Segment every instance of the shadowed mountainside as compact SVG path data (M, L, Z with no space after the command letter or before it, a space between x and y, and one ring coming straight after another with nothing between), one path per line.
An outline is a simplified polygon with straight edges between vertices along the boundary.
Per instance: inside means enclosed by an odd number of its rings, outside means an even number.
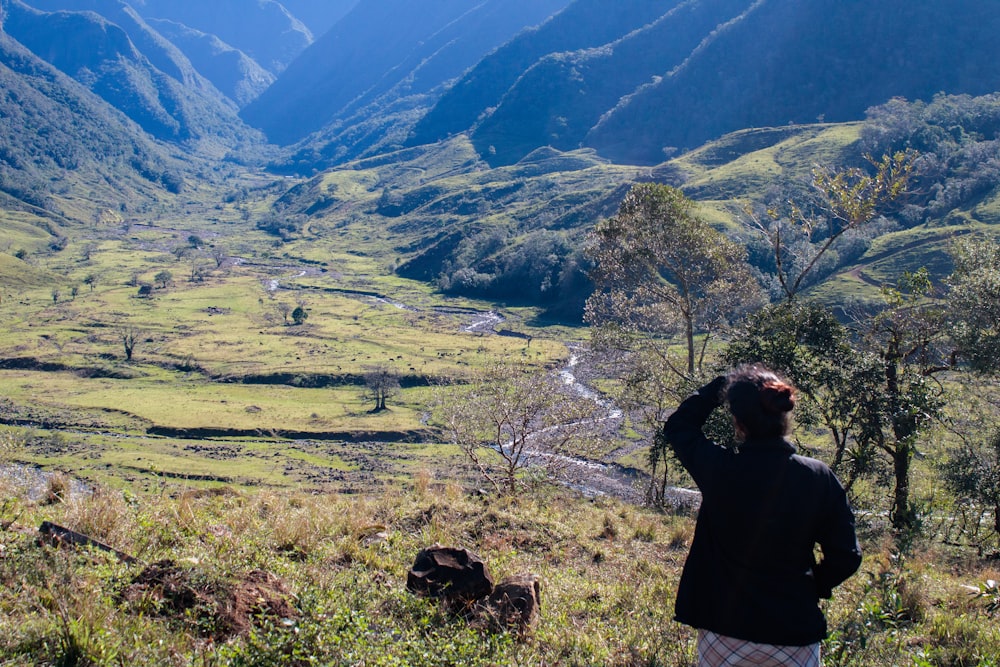
M272 74L277 74L286 68L313 40L313 34L304 23L290 13L283 3L273 0L258 0L254 2L242 0L133 0L132 4L145 19L166 19L218 37L222 41L243 52Z
M503 44L521 29L539 22L567 4L568 0L442 0L429 5L412 3L406 0L368 0L361 3L295 61L264 94L242 111L242 117L250 124L263 130L270 140L282 144L292 144L311 133L342 122L364 108L363 118L381 114L404 98L435 94L436 90L474 64L491 49ZM346 156L357 155L348 137L339 137ZM416 100L409 105L427 107L433 102Z
M992 37L1000 28L1000 1L960 0L948 3L902 0L873 3L843 2L839 0L759 0L740 18L720 27L674 73L636 91L605 116L584 142L612 160L656 164L667 147L690 149L724 133L742 128L813 122L819 117L831 122L861 119L866 109L896 96L927 100L937 92L981 94L1000 89L1000 45Z
M260 66L257 62L241 51L227 44L215 36L166 19L148 19L149 24L176 45L208 80L225 95L241 106L247 104L261 94L275 79L274 75Z

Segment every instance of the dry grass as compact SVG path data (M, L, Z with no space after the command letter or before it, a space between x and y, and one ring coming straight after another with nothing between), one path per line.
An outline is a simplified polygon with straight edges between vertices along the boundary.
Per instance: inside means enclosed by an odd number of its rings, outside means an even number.
M516 498L485 497L434 479L426 470L406 485L388 488L384 493L348 495L236 490L229 486L140 497L105 489L50 506L17 497L19 514L0 535L0 657L5 664L163 664L274 664L693 665L693 632L671 621L673 595L692 531L693 519L551 489ZM866 544L865 564L826 607L832 634L825 651L835 664L869 666L891 664L990 664L985 656L996 655L1000 640L986 597L972 592L998 573L994 563L926 541L901 557L889 539ZM538 573L542 582L542 622L526 637L498 634L474 626L405 591L406 572L418 550L434 543L466 547L482 555L496 578L523 573ZM245 581L268 581L273 590L287 590L295 618L261 617L222 646L210 639L219 627L198 612L175 612L150 598L138 607L121 596L144 568L168 559L194 590L228 595ZM43 519L87 533L140 559L130 566L103 552L40 547L31 533Z

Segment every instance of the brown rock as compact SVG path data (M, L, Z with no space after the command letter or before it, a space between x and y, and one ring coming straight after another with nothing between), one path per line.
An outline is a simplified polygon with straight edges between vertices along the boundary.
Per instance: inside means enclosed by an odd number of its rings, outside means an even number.
M442 598L449 602L469 604L490 594L493 589L493 581L484 562L476 555L463 548L453 548L436 545L419 552L407 578L407 589L416 594Z
M541 602L539 577L534 574L523 574L504 579L498 584L490 595L482 604L485 615L498 627L504 630L525 633L536 625L540 616L540 606Z

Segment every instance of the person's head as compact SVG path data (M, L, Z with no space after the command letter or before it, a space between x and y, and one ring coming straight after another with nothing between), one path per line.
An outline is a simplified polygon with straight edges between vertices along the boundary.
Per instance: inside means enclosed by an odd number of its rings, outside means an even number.
M747 365L736 368L729 376L725 396L738 431L746 438L779 437L788 434L790 426L790 414L795 404L795 388L770 370L760 365Z

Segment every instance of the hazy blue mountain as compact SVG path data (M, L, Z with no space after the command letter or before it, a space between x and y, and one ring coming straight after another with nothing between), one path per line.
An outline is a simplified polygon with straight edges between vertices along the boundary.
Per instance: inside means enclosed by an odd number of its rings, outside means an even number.
M472 135L477 148L492 164L512 164L540 146L549 146L562 150L572 150L580 147L590 130L610 108L638 87L666 74L685 60L704 38L722 21L738 16L746 7L746 0L687 0L676 5L656 20L598 48L547 55L526 70L506 93L492 113L486 113Z
M241 106L253 100L275 80L275 76L260 66L257 62L241 51L224 42L215 35L209 34L166 19L147 19L148 23L179 48L188 58L199 72L224 94Z
M432 3L417 3L410 0L364 0L289 66L269 89L240 113L248 123L263 130L271 141L287 145L370 106L365 118L405 97L432 94L524 28L538 23L566 5L570 0L437 0ZM431 99L417 102L422 107L430 107Z
M576 0L537 28L527 29L485 57L444 94L436 104L416 125L408 143L413 146L433 142L470 129L480 117L499 104L506 93L525 72L546 55L602 46L660 18L678 4L681 0Z
M214 36L248 55L264 68L274 74L279 73L313 41L312 32L277 0L129 0L139 14L148 19L167 19Z
M198 73L181 51L147 24L129 5L115 0L32 0L32 7L17 0L5 0L4 30L39 56L83 84L134 120L154 137L171 141L210 139L215 142L232 143L250 139L252 134L237 117L235 104ZM68 5L89 11L63 10Z
M177 48L166 39L150 28L132 6L121 0L26 0L25 4L33 8L47 12L57 12L61 11L80 12L89 11L97 14L126 33L137 50L158 70L187 86L201 86L202 83L190 63ZM85 44L80 44L80 49L85 51Z
M672 74L637 90L611 110L591 132L585 144L618 161L649 163L662 161L664 147L692 148L726 132L742 128L810 122L860 119L867 108L896 96L928 100L937 92L980 94L1000 90L1000 5L999 0L884 0L875 3L852 0L758 0L740 18L720 27Z
M315 37L320 37L329 30L352 9L358 4L360 0L279 0L288 9L291 14L303 22L311 31Z

